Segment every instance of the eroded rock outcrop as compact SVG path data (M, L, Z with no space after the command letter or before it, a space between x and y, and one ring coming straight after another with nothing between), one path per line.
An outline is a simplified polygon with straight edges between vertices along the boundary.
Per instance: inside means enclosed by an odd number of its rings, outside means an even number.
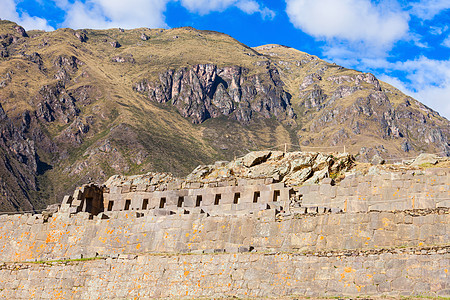
M35 148L34 141L25 138L20 131L14 125L3 109L0 104L0 193L1 197L0 206L0 211L25 210L29 210L33 209L33 205L30 200L34 199L33 194L37 190L36 175L38 171L38 160Z
M66 81L70 80L73 74L78 70L79 66L84 64L84 63L74 56L70 56L60 55L62 56L59 56L53 61L53 65L57 68L57 72L55 76L55 78L59 80Z
M64 123L68 123L71 119L79 113L79 111L75 104L75 100L70 94L66 93L63 82L57 82L56 84L50 85L46 85L41 88L37 97L38 105L37 103L36 116L40 119L49 122L57 120L63 121Z
M245 123L257 116L268 118L274 116L279 120L284 120L288 118L296 118L290 103L290 95L283 90L283 83L276 69L270 67L265 74L249 75L249 70L238 66L219 68L215 65L209 64L203 64L177 70L169 70L159 75L159 81L153 82L145 80L135 84L134 89L139 92L147 94L150 100L161 103L171 102L178 110L182 116L188 118L194 123L200 123L208 119L224 115Z

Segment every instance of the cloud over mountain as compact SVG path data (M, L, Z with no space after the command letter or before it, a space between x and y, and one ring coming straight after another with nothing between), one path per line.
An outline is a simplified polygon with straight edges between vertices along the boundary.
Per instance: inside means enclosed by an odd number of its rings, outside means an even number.
M409 15L399 10L389 10L382 4L377 5L367 0L347 0L343 1L327 0L318 0L314 1L300 0L286 0L287 6L286 11L290 19L294 26L315 37L331 40L343 40L358 44L363 43L367 45L378 47L390 47L392 44L406 35L408 31L408 23Z
M39 17L31 16L26 12L21 12L20 15L16 8L16 4L14 0L0 0L0 16L1 18L13 21L19 23L27 29L34 29L53 30L53 28L48 24L47 20Z

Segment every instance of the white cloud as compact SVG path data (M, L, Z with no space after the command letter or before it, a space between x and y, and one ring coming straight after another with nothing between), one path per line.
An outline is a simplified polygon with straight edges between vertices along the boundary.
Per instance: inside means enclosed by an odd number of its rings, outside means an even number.
M213 11L223 11L236 3L236 0L181 0L181 4L187 9L191 12L194 12L203 15L207 14Z
M126 28L149 27L167 27L164 20L164 13L168 0L129 0L125 1L121 0L90 0L85 2L77 1L72 4L64 0L57 0L57 4L66 11L66 17L63 25L73 28L108 28L117 27Z
M162 27L167 28L164 15L168 2L175 1L180 1L181 5L190 11L202 15L215 11L220 12L230 7L234 6L248 14L252 14L259 13L263 19L271 19L275 17L275 12L253 0L126 0L76 0L72 1L68 0L51 0L66 13L62 26L74 28L92 28L96 29L117 27L126 28L149 27L153 28L158 27ZM22 1L20 0L0 0L0 18L11 20L21 24L27 29L35 29L54 30L45 19L30 16L26 13L18 14L15 1Z
M432 86L426 87L412 94L413 98L418 100L437 111L448 120L450 120L450 84L437 87Z
M450 1L448 0L422 0L420 1L412 4L412 6L411 13L424 20L430 20L440 13L445 10L450 9Z
M67 13L63 25L72 28L108 28L117 27L126 28L149 27L153 28L158 27L167 27L165 20L164 14L168 2L176 0L90 0L82 1L78 0L71 4L68 0L52 0ZM236 6L247 14L260 13L263 18L273 18L276 13L265 7L263 7L254 0L181 0L181 5L190 11L202 15L215 11L222 11L232 6Z
M421 35L416 33L410 32L408 35L408 40L409 40L415 44L413 45L415 45L420 48L430 48L429 44L425 41L423 41L424 37Z
M445 27L434 26L430 26L429 28L429 32L433 35L440 35L446 32L448 29L449 28L448 25L443 26Z
M191 12L197 13L201 15L204 15L214 11L220 12L225 10L230 7L234 6L238 8L244 12L248 14L260 13L263 18L268 18L272 19L275 15L275 12L266 7L262 6L257 2L253 0L181 0L181 4L187 9Z
M398 72L402 72L405 74L407 81L400 81L398 78L387 75L381 75L379 78L393 85L414 98L437 111L446 118L450 120L450 61L436 60L430 59L422 56L420 58L403 62L390 63L386 61L379 60L369 61L364 61L368 68L376 67Z
M444 41L443 41L441 45L445 46L446 47L450 48L450 35L448 36L447 37Z
M266 7L262 7L256 2L252 0L241 0L236 3L236 6L244 12L248 14L260 13L263 19L273 19L275 16L275 12Z
M50 26L46 20L41 18L31 16L27 13L23 13L19 14L17 11L16 4L14 0L0 0L0 18L9 20L17 23L24 27L26 30L35 29L40 29L48 31L54 30L54 28Z
M236 5L237 7L248 14L252 14L259 11L260 9L259 5L257 2L249 0L242 0L244 1L239 1Z
M355 48L363 47L364 48L375 47L375 50L386 49L390 49L394 43L405 36L408 31L408 27L409 15L401 10L390 2L382 1L378 4L374 4L369 0L317 0L313 1L305 0L286 0L287 5L286 10L292 24L306 33L318 38L326 39L330 42L345 41L352 43Z

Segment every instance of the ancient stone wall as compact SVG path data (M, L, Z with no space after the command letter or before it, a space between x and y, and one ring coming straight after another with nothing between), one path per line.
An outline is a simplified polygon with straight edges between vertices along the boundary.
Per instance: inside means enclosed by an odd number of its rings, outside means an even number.
M443 207L450 207L450 176L448 168L431 168L421 171L413 170L401 172L384 172L383 174L362 176L352 175L347 176L339 185L333 186L329 184L313 185L306 185L299 188L299 192L302 196L302 205L306 207L311 206L322 206L332 208L340 208L347 212L368 211L386 211Z
M182 189L172 189L161 191L154 191L154 186L148 186L144 185L136 186L114 186L106 190L104 194L104 206L106 212L113 211L142 210L143 211L159 209L169 211L176 211L180 209L194 210L197 209L212 214L233 214L237 211L253 212L263 210L267 208L267 204L277 207L284 205L288 202L293 189L284 185L284 183L269 184L265 184L265 179L260 180L240 181L238 185L235 181L224 182L219 187L218 184L203 186L199 183L190 185L190 188Z
M401 249L394 251L337 253L331 252L314 255L271 253L182 255L123 255L116 259L109 258L90 261L58 262L43 264L0 264L0 297L7 299L112 299L193 298L206 297L210 298L239 297L243 298L258 297L264 298L271 297L278 299L286 295L288 300L295 296L353 296L390 295L449 296L450 292L449 279L450 249L436 249L419 250Z
M448 268L450 256L450 190L450 179L447 169L432 168L424 171L386 172L377 175L349 176L335 185L331 179L324 179L321 184L290 187L284 184L256 180L203 185L193 183L183 189L169 186L160 190L149 190L149 186L118 185L106 188L90 185L77 189L73 196L65 198L58 212L41 214L0 215L0 260L5 263L0 267L0 296L14 299L39 297L88 299L101 298L201 297L248 296L275 297L282 295L318 296L361 295L450 295ZM88 261L72 261L77 259L95 259Z
M0 217L0 256L3 261L41 260L105 256L114 256L124 253L200 253L248 251L252 249L259 251L321 251L353 249L369 249L445 245L449 242L450 219L449 208L442 209L396 212L336 213L298 215L282 220L275 220L275 210L267 210L243 217L235 216L208 216L204 214L187 214L160 216L142 216L135 212L117 212L109 219L103 219L101 214L90 219L88 213L80 213L72 216L66 213L57 213L45 223L41 217L20 215Z
M145 184L129 185L131 184L116 185L103 188L103 204L98 204L94 214L103 211L107 213L117 211L140 211L145 214L157 215L175 213L182 211L186 213L203 211L212 215L233 215L250 213L272 208L280 210L288 211L293 196L297 199L297 207L304 207L304 212L323 209L348 212L389 211L399 210L450 207L450 175L447 168L432 168L424 170L415 170L399 172L386 172L376 175L349 175L336 185L331 178L324 179L320 184L310 184L297 187L286 186L285 183L274 183L267 179L256 179L248 180L244 179L204 184L198 182L190 183L185 188L181 188L180 184L169 184L156 191L155 185ZM67 212L93 211L91 206L85 205L100 197L92 197L92 193L97 196L99 188L92 185L76 190L73 197L66 196L61 209Z

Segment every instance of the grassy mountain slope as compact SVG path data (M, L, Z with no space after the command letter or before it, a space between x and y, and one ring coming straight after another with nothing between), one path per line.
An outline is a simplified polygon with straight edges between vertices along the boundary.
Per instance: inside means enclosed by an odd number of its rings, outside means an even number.
M297 132L299 143L305 150L315 147L321 148L345 146L348 152L367 158L375 154L388 158L413 156L421 152L437 152L444 156L449 154L448 138L450 133L449 121L437 113L388 84L377 80L373 75L344 68L332 63L328 63L315 57L291 48L275 45L266 45L254 49L268 56L275 62L292 97L294 108L298 115L301 129Z
M274 45L252 49L221 33L184 28L171 29L89 30L60 29L53 32L31 31L27 33L14 23L0 20L0 103L18 134L34 144L33 154L38 163L35 171L29 170L32 194L12 194L3 201L29 202L37 209L48 203L58 202L66 192L88 181L102 182L112 174L135 174L150 171L168 171L178 175L186 175L197 165L220 160L228 160L252 150L267 148L286 143L303 147L346 146L348 150L366 159L377 152L386 157L409 156L424 151L449 151L449 121L390 86L366 74L344 69L293 49Z

